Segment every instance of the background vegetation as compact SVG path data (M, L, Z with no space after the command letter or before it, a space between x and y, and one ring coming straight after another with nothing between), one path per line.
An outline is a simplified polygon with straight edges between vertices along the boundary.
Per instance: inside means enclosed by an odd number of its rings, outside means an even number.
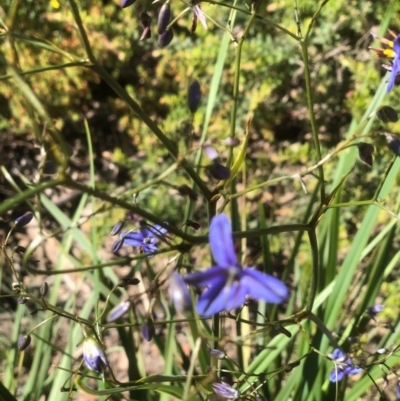
M397 108L398 88L387 96L385 71L368 47L375 44L369 32L388 37L387 28L399 31L398 1L328 1L300 0L205 2L200 4L207 17L207 31L199 22L195 33L189 33L194 3L171 0L173 18L189 7L173 24L174 38L166 48L158 45L157 18L162 3L139 0L126 9L113 1L5 1L0 7L0 231L2 247L0 278L0 400L127 399L137 400L214 399L211 382L226 381L239 391L243 399L288 400L337 400L396 399L399 332L399 186L397 157L388 147L382 132L398 133L399 122L383 122L374 114L382 104ZM261 302L242 309L237 320L225 314L203 322L195 313L177 314L166 289L172 269L183 273L211 266L207 237L209 221L218 211L230 214L242 263L283 278L292 295L287 303L274 308ZM119 221L126 219L128 228L136 229L143 218L150 223L169 222L170 237L154 258L149 258L126 246L113 255L111 229ZM96 332L103 342L115 378L107 371L104 379L82 366L83 326L89 336ZM334 365L328 356L339 344L365 371L335 384L328 381ZM230 180L218 181L205 167L213 162L201 151L204 143L212 144L224 165L232 169ZM140 329L147 322L155 299L163 304L167 315L155 318L157 330L151 342L144 341ZM135 306L118 323L106 324L107 311L129 298ZM187 102L188 86L197 78L203 97L197 113L190 113ZM360 162L355 144L361 140L375 145L373 166ZM151 16L152 38L139 40L143 30L139 15L144 11ZM30 209L36 218L24 228L15 227L14 220ZM137 276L142 282L136 287L116 288L120 278ZM364 313L372 304L386 304L376 321ZM28 332L33 343L20 353L17 339ZM209 354L212 348L223 351L228 357L218 361ZM38 292L44 280L50 287L44 302ZM184 224L189 220L201 224L198 231ZM240 139L236 148L227 145L229 137ZM193 188L197 196L184 194L183 185ZM50 304L55 309L33 312ZM21 289L15 291L15 282L21 282ZM235 177L234 161L239 168Z

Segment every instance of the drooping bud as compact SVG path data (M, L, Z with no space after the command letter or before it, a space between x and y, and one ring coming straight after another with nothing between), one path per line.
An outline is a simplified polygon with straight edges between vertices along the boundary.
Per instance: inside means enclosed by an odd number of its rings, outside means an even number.
M397 113L392 107L388 106L382 106L377 110L376 114L379 119L383 122L385 123L390 122L397 122L398 120L398 115Z
M98 373L102 373L108 366L108 362L102 347L95 339L91 338L86 338L83 343L83 358L86 365L89 369Z
M194 221L190 220L186 220L186 225L196 230L198 230L201 226L200 224Z
M175 307L179 312L183 313L188 310L192 310L192 302L189 290L181 275L174 271L171 276L169 282L169 294Z
M155 333L155 328L154 323L150 320L148 320L147 323L142 324L141 329L141 333L143 338L147 341L151 341Z
M161 35L165 32L167 27L170 22L171 14L171 10L169 2L166 2L161 8L158 17L157 28L158 26L158 34Z
M239 398L240 394L240 392L232 387L226 383L221 382L223 383L214 383L213 382L212 387L215 393L216 394L224 398L225 399L230 400L234 399Z
M26 213L19 217L15 220L15 225L22 227L26 226L31 221L33 217L33 213L31 212L26 212Z
M372 306L371 306L366 309L366 313L367 313L372 316L374 316L379 313L384 309L384 305L382 304L376 304Z
M26 252L26 248L22 246L19 245L15 247L13 251L13 252L21 254L24 254Z
M110 235L113 236L117 235L122 229L124 225L125 221L119 221L113 228Z
M123 244L124 243L123 239L124 238L120 239L115 242L114 243L112 247L112 252L114 252L115 253L119 251Z
M21 336L18 341L18 349L21 351L25 350L30 344L31 342L31 337L28 333L28 335Z
M217 359L221 360L225 358L226 356L227 355L223 352L217 349L212 349L210 352L211 356Z
M218 153L213 146L212 146L208 144L207 145L203 145L203 151L204 153L210 160L215 161L219 161L219 157Z
M118 286L119 287L125 287L129 285L136 285L140 283L140 280L134 277L132 278L124 278L119 281Z
M374 151L374 146L368 143L362 142L358 142L357 145L359 153L360 160L372 167L373 162L373 158L372 154Z
M136 0L121 0L121 8L125 8L128 7L136 2Z
M389 147L397 156L400 156L400 140L393 135L389 134L385 134L386 139Z
M179 186L177 189L180 194L188 196L191 200L196 201L198 198L198 196L196 192L192 190L189 186L184 184L184 185Z
M146 12L142 12L140 15L141 25L142 23L143 28L150 27L151 23L151 19L150 15Z
M194 114L198 109L200 105L202 96L201 89L199 81L196 79L194 80L193 80L189 86L188 91L188 96L187 98L189 110Z
M43 282L40 288L40 294L41 298L43 298L47 295L49 287L47 282Z
M207 166L207 172L208 172L210 176L218 180L227 180L230 176L230 169L217 162L215 162Z
M189 28L189 32L192 34L196 31L197 25L197 17L195 14L192 18L191 24Z
M110 311L107 316L106 320L109 324L110 323L114 322L124 315L129 309L131 305L132 304L128 301L124 301L119 304L112 309Z
M151 38L151 28L149 27L145 27L140 38L141 41L147 39Z
M43 175L52 175L57 173L57 168L56 164L52 161L51 160L47 160L44 164L42 169Z
M169 45L171 42L174 36L172 29L169 29L167 30L159 36L158 42L161 47L165 47Z

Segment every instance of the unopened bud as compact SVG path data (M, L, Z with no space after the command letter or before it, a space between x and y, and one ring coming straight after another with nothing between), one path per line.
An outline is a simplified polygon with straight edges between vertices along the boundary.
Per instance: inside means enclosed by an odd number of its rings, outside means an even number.
M102 373L108 365L108 361L107 360L104 352L101 345L97 341L92 338L87 338L83 343L83 358L86 365L89 369L98 373Z
M134 277L132 278L124 278L119 281L118 286L119 287L125 287L129 285L136 285L140 283L140 280Z
M15 220L15 225L22 227L26 226L31 221L33 217L33 213L31 212L26 212L26 213L19 217Z
M18 341L18 349L21 351L25 350L30 344L31 342L31 337L28 333L28 335L21 336Z
M167 30L159 36L158 42L160 46L160 47L164 47L168 46L171 42L174 36L172 29L169 29Z
M122 0L121 3L121 7L124 8L125 8L135 3L137 1L135 0Z
M240 392L232 387L226 383L214 383L213 382L212 387L215 393L216 394L224 398L229 400L239 398L240 394Z
M227 180L230 176L230 169L217 162L215 162L208 166L207 167L207 171L212 178L219 180Z
M202 95L199 81L196 79L194 80L193 80L189 86L188 93L188 98L187 98L189 110L192 112L190 113L195 113L199 107L200 106L201 100Z
M119 251L122 246L124 242L123 239L120 239L115 242L114 243L112 247L112 253L113 251L115 253Z
M158 34L161 35L165 32L168 25L170 21L171 14L171 10L169 2L167 2L162 6L158 15L158 20L157 24L158 28Z
M188 196L191 200L196 201L198 198L198 196L196 192L192 190L189 186L184 184L184 185L179 186L177 189L181 195L183 195Z
M48 283L47 282L43 282L43 283L40 288L40 294L43 299L47 294L49 289Z
M226 357L225 353L217 349L212 349L210 352L211 356L221 360L225 358Z
M383 122L385 123L390 122L397 122L398 120L398 115L397 113L392 107L388 106L381 106L376 113L377 117Z
M143 338L147 341L151 341L155 333L155 328L154 323L150 320L148 320L147 323L142 324L141 329L141 333Z
M131 305L132 304L128 301L124 301L116 306L112 309L110 311L107 316L106 320L109 324L117 320L125 314L129 309Z
M124 221L119 221L113 228L110 234L112 236L114 236L118 234L122 229L124 225Z

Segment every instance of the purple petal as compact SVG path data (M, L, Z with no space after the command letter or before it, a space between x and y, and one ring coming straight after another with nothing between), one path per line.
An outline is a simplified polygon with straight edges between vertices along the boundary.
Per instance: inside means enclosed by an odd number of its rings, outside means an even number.
M396 56L394 60L391 73L388 81L387 92L388 93L393 89L395 82L397 76L400 71L400 35L398 35L394 41L393 44L393 49L396 54Z
M337 382L342 380L344 376L344 372L342 367L338 366L336 366L331 372L329 378L331 382Z
M344 360L346 356L342 350L338 348L335 348L332 354L332 359L336 361L343 360Z
M204 271L192 273L185 276L183 278L186 283L192 285L197 288L202 288L210 285L212 286L221 279L226 283L228 276L229 272L226 268L218 266L214 266Z
M197 307L197 311L200 316L209 317L221 311L225 310L224 306L220 300L226 298L229 292L229 288L225 287L226 282L225 278L217 278L214 282L212 287L206 290L200 297L198 301Z
M353 366L348 366L344 368L344 374L347 375L354 375L359 374L363 372L363 370L364 369Z
M204 14L199 5L195 5L193 8L195 14L203 26L206 30L208 29L205 15Z
M279 303L283 302L287 299L289 292L285 284L277 278L263 273L251 268L246 268L243 272L240 281L241 284L246 287L248 295L257 300L263 300L270 303Z
M214 259L217 263L218 266L225 267L231 267L237 265L237 261L235 253L232 235L232 231L231 224L229 218L224 214L216 216L212 219L210 227L209 239L212 253Z
M171 276L169 280L169 293L175 307L179 311L183 313L184 311L192 309L192 302L190 293L186 284L181 275L174 271Z
M142 246L144 238L143 237L141 233L135 232L123 232L120 234L120 238L123 239L125 245L136 247Z
M240 395L239 391L233 388L229 385L227 383L221 382L223 383L213 383L212 386L215 393L220 396L224 398L229 400L238 398Z

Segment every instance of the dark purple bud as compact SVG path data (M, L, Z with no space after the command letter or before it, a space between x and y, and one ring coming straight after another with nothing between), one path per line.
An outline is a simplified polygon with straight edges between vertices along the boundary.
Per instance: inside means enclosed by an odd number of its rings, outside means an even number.
M47 295L49 287L47 282L43 282L43 283L40 288L40 294L41 298L43 298Z
M385 134L388 145L391 150L398 156L400 156L400 140L393 135L389 134Z
M182 195L188 196L191 200L195 201L199 198L198 197L197 193L193 190L187 185L183 184L185 185L182 185L177 188L178 192Z
M118 287L125 287L129 285L136 285L140 283L140 280L136 278L124 278L119 281Z
M122 229L124 225L125 221L121 221L117 223L113 228L110 235L113 236L117 235Z
M172 29L169 29L167 30L159 36L158 42L161 47L165 47L169 45L171 42L174 36Z
M371 306L366 309L366 313L367 313L372 316L374 316L379 313L384 309L384 305L382 304L377 304L372 306Z
M121 0L121 7L124 8L128 7L136 2L136 0Z
M108 362L105 356L105 354L100 344L95 340L91 338L86 338L83 343L83 358L86 365L89 369L98 373L103 373L107 366L108 366Z
M149 14L146 13L148 12L143 12L140 14L140 18L143 28L150 27L151 23L151 18Z
M218 180L225 180L229 178L230 176L230 169L217 162L215 162L208 166L207 165L207 170L210 175L214 178Z
M189 28L189 32L192 34L196 31L197 25L197 17L195 14L192 19L191 24Z
M21 336L18 341L18 349L21 351L25 350L30 344L31 342L31 337L28 333L28 335Z
M117 253L115 252L119 251L122 246L124 242L123 239L120 239L118 240L113 244L112 248L112 252Z
M26 212L26 213L19 217L15 220L15 224L20 227L24 227L25 226L31 221L33 217L33 213L31 212Z
M27 302L27 298L25 297L18 297L17 302L20 304L25 304Z
M360 142L357 145L359 153L360 160L368 165L372 167L373 162L373 158L372 154L374 151L374 146L368 143Z
M198 109L200 105L202 95L199 81L197 79L193 80L189 86L188 91L188 96L187 98L189 110L192 112L190 113L195 113Z
M169 294L175 307L179 312L183 313L187 310L192 310L192 302L189 290L181 275L176 272L173 272L170 278L169 283Z
M154 323L150 320L148 320L147 323L142 324L141 329L141 333L143 338L147 341L151 341L155 333L155 328Z
M215 393L216 394L228 400L239 398L240 394L238 390L235 389L229 385L225 383L214 383L213 382L212 387Z
M157 21L158 33L159 35L163 34L166 30L167 27L170 22L171 14L171 10L169 2L167 2L162 6L158 15L158 23Z
M143 40L151 38L151 28L149 27L145 27L140 38L140 40Z
M53 161L49 160L48 160L44 163L43 168L43 170L42 171L44 175L52 175L56 173L57 172L57 168L55 163Z
M187 220L186 223L186 225L196 230L198 230L201 226L200 224L196 222L191 220Z
M114 322L124 315L129 309L131 305L132 304L128 301L124 301L119 304L112 309L110 311L107 316L106 320L109 324L110 323Z
M164 320L166 317L167 316L166 311L163 305L159 299L157 298L153 298L150 309L151 309L152 316L157 320Z
M14 250L15 253L24 254L26 252L26 248L22 246L19 245L15 247Z
M383 122L385 123L390 122L397 122L398 120L398 115L397 113L392 107L388 106L381 106L376 113L377 117Z

